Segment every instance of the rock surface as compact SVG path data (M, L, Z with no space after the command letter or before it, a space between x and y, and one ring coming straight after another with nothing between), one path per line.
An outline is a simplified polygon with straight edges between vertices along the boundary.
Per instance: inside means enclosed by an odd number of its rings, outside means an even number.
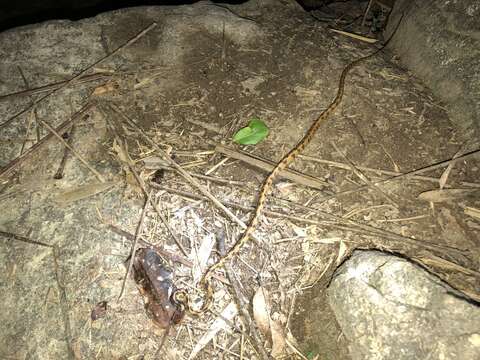
M460 297L458 293L419 267L402 258L378 252L366 251L356 251L350 259L339 268L329 288L329 302L344 333L349 342L350 354L353 360L368 359L456 359L471 360L480 358L480 308Z
M401 62L425 83L440 98L448 104L448 109L451 119L465 131L465 137L479 136L480 132L480 121L478 117L480 110L480 2L476 0L453 1L447 0L434 1L412 0L397 0L387 28L387 38L394 31L403 13L404 16L395 35L389 45L399 55Z

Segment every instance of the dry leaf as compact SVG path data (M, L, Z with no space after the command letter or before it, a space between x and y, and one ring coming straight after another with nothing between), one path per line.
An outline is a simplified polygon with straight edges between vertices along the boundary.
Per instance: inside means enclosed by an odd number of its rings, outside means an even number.
M456 162L457 161L451 161L445 170L442 174L439 180L439 185L440 189L443 189L448 179L448 177ZM462 145L459 150L457 152L453 157L452 160L453 160L459 157L463 152L465 145L465 143L463 147Z
M253 313L255 321L260 331L267 337L269 337L271 333L270 328L270 319L269 312L270 306L267 302L269 298L269 294L267 290L263 287L259 287L256 291L253 298L252 302L253 308Z
M109 189L118 183L117 181L113 181L109 182L101 183L96 183L84 185L73 189L68 190L56 196L54 200L58 205L63 207L68 205L76 201L84 199L95 195L105 191Z
M211 233L204 237L201 243L197 254L194 268L193 273L193 277L195 282L199 281L203 273L206 268L207 262L213 249L215 242L215 235Z
M286 344L284 332L282 324L278 321L273 321L272 319L271 323L272 343L272 349L271 354L275 359L279 358L283 358L286 353L286 348L287 344Z
M340 241L339 245L339 249L337 258L336 262L337 266L341 263L345 254L347 250L347 248L344 241Z
M278 320L273 320L270 316L270 310L271 308L269 292L263 287L259 287L256 291L252 301L253 305L253 312L255 323L264 336L272 343L272 350L271 355L275 358L280 358L285 355L286 343L282 323Z
M471 207L465 207L464 209L464 213L479 220L480 220L480 209L475 208Z
M195 358L198 353L213 339L216 334L222 330L226 330L231 327L226 323L224 319L231 321L237 315L238 311L236 306L234 302L230 302L224 309L221 314L212 324L206 333L202 336L194 347L189 357L188 358L189 360Z
M434 190L423 192L418 196L418 199L426 201L433 203L441 202L445 202L463 199L471 195L475 192L480 191L477 189L445 189L441 190Z
M340 237L333 237L329 238L315 239L311 241L312 243L329 244L334 244L339 242L343 239Z
M94 89L92 95L97 96L116 90L118 88L118 84L112 82L108 82L110 83L105 84Z

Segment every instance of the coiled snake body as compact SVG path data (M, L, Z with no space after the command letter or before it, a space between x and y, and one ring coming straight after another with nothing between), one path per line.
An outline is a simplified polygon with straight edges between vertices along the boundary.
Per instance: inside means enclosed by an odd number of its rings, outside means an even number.
M253 214L247 227L242 235L232 248L228 251L226 255L209 267L202 277L199 283L198 288L202 290L204 294L204 301L200 308L196 309L192 304L192 299L185 289L178 289L173 295L174 300L179 304L183 305L188 312L193 315L200 315L208 310L213 301L213 288L211 282L211 278L215 270L222 266L236 255L246 243L258 224L261 213L265 206L267 197L276 176L289 165L294 161L298 154L302 152L305 148L312 140L319 128L337 108L341 101L344 93L345 79L350 70L362 62L375 55L385 47L385 45L368 55L355 60L347 65L343 70L340 77L336 96L327 108L321 113L310 127L304 136L277 164L264 181L259 194L257 204Z

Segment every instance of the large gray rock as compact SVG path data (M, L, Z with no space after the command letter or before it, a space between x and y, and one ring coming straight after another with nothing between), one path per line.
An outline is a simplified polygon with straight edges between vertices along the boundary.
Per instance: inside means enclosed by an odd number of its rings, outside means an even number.
M480 134L480 100L480 2L476 0L453 1L447 0L432 1L416 0L397 0L390 19L387 31L387 37L394 31L403 15L398 29L389 46L399 55L401 63L408 68L426 84L440 98L447 103L450 118L465 131L465 138Z
M480 308L464 299L455 291L439 280L408 260L379 252L367 251L357 251L337 272L329 288L329 302L342 329L349 342L349 350L353 360L366 359L445 359L480 359Z

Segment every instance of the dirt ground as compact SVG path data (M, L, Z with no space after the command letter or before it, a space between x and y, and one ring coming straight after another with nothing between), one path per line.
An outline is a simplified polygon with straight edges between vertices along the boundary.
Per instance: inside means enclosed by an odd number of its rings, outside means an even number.
M103 183L74 155L69 151L62 180L53 179L65 150L55 137L29 155L22 164L2 178L0 225L1 302L0 356L6 359L46 358L113 359L188 358L210 334L213 340L198 352L197 359L260 358L255 342L273 348L268 335L259 341L246 330L241 318L227 306L236 299L228 275L219 270L212 310L199 318L187 316L180 324L170 328L164 345L160 348L164 331L156 327L145 313L143 301L133 280L129 276L122 299L118 300L132 243L119 230L135 234L144 206L147 214L140 238L170 253L163 258L173 271L175 284L193 291L209 257L211 264L219 258L215 243L220 237L231 247L243 230L211 202L199 197L199 190L159 158L155 147L133 126L127 124L120 113L126 114L163 150L229 209L244 223L248 220L266 170L220 153L219 144L275 163L301 139L310 124L335 96L341 71L350 62L373 51L371 46L337 35L306 14L278 8L274 17L259 13L255 20L263 34L253 46L238 46L226 35L199 32L185 41L189 50L183 66L144 64L137 47L127 53L135 74L115 73L107 80L69 85L74 90L92 93L81 101L93 105L76 119L71 145L107 182ZM398 176L478 149L478 141L464 142L449 121L444 108L410 73L396 66L394 56L386 51L353 69L347 78L343 102L291 168L306 175L322 188L302 185L282 178L276 181L254 241L250 241L231 264L241 291L249 301L261 290L266 299L275 352L280 348L290 358L327 359L349 359L344 339L326 302L325 290L335 269L356 248L376 248L410 257L474 300L480 300L479 263L479 161L472 156L460 158L445 174L446 165L415 175ZM258 145L241 146L232 142L232 135L254 116L264 121L270 129L269 137ZM0 130L4 169L16 156L26 134L4 126ZM418 197L422 192L439 189L439 180L443 173L447 187L472 190L448 194L448 201L425 201ZM154 174L153 198L158 210L147 204L136 174L148 189ZM109 41L125 42L134 32L131 27L123 32L110 31ZM101 301L107 301L106 315L91 321L91 310ZM162 218L177 236L184 253L169 232ZM248 306L249 313L256 318L262 310ZM379 185L365 187L364 177ZM44 246L24 241L33 240L57 247ZM27 137L34 137L34 122Z

